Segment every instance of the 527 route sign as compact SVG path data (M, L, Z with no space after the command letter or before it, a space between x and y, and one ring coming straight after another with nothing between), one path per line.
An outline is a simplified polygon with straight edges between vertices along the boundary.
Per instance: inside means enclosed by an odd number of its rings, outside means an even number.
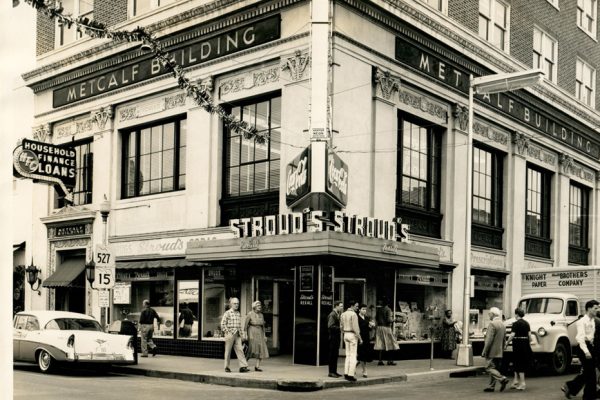
M115 264L114 255L111 250L107 245L99 244L95 248L94 256L95 268L95 280L93 284L94 288L99 289L110 289L114 287L116 275L115 270Z

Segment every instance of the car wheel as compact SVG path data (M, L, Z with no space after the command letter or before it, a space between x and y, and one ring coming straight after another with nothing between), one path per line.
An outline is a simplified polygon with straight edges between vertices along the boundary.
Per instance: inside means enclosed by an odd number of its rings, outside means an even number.
M50 353L45 350L41 350L38 355L38 365L41 372L46 373L50 372L54 369L55 361L50 354Z
M570 355L564 343L558 342L556 346L555 350L551 356L550 363L551 372L557 375L564 374L568 367L570 363Z

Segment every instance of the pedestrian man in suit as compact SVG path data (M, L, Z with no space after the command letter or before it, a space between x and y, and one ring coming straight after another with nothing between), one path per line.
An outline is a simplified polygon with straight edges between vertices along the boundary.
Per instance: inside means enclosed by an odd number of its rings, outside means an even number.
M578 345L576 351L582 367L581 372L572 380L567 382L561 389L568 400L574 396L584 387L583 400L587 400L596 399L596 356L597 349L595 349L594 342L596 327L595 318L599 308L599 302L595 300L591 300L585 303L586 314L576 322L577 333L576 338Z
M498 371L502 360L505 334L505 328L501 318L501 311L496 307L492 307L489 311L490 322L488 326L483 350L481 355L486 359L486 371L490 376L490 382L483 392L494 392L496 382L500 383L500 391L504 390L509 380Z
M332 310L328 317L328 324L327 322L329 341L329 377L336 378L343 376L337 373L337 367L341 337L340 328L340 315L343 310L343 302L339 301L335 301L333 310Z

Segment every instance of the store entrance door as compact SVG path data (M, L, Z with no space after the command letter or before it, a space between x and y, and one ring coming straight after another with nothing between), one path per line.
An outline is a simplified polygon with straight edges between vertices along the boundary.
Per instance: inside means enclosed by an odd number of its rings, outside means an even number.
M334 297L335 301L339 300L343 302L344 311L346 310L349 302L352 301L356 302L360 304L365 303L366 297L366 279L362 278L336 278L334 281ZM345 355L344 343L342 339L340 342L340 355Z
M254 300L261 300L263 312L265 320L265 330L269 352L274 355L279 354L291 354L293 350L294 310L294 284L292 280L274 280L271 278L256 278L254 281Z

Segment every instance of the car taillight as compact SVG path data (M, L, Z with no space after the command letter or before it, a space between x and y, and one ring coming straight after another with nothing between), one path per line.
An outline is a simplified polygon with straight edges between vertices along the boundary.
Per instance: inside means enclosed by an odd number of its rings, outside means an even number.
M67 347L73 348L74 346L75 336L73 333L69 338L67 342Z

